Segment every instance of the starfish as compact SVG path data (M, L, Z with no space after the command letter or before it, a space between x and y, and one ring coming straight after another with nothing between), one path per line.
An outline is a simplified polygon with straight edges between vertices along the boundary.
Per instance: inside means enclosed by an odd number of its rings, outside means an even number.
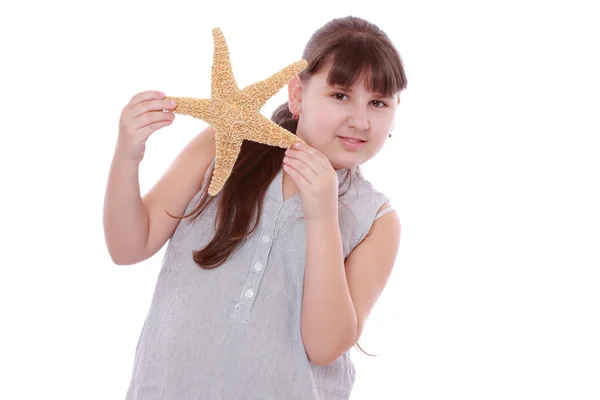
M209 193L212 197L219 193L232 171L241 149L243 140L250 140L262 144L287 148L299 141L304 142L301 138L283 128L261 114L260 110L267 100L277 93L288 81L308 66L304 59L289 65L270 77L242 89L238 88L232 72L228 48L224 37L219 27L212 30L214 42L214 52L212 68L211 99L197 99L189 97L166 97L176 102L175 113L195 117L208 123L215 128L216 154L215 168L209 187Z

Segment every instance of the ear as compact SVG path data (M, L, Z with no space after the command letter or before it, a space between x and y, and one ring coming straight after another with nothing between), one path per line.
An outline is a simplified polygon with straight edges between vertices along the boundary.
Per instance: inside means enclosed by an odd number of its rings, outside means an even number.
M291 113L297 115L301 112L302 92L302 88L300 80L297 75L291 79L287 86L288 86L288 106Z

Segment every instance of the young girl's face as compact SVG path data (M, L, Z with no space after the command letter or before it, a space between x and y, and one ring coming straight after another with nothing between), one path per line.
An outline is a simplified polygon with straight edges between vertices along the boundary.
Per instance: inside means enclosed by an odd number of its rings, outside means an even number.
M366 162L378 153L386 141L393 126L399 99L397 95L387 96L367 91L365 79L357 79L355 85L347 89L327 85L327 76L331 66L327 65L310 78L308 82L301 84L296 80L290 84L290 108L300 115L297 132L307 143L325 155L335 169L350 168ZM358 138L365 142L351 143L342 138Z

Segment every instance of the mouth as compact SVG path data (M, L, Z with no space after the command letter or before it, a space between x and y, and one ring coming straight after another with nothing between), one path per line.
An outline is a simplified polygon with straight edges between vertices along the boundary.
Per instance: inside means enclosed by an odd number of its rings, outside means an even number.
M360 151L365 145L365 141L364 141L360 139L353 138L355 139L339 136L340 140L344 149L355 152L356 151Z
M357 138L343 137L339 136L339 138L343 139L351 143L362 143L366 142L366 140L356 139Z

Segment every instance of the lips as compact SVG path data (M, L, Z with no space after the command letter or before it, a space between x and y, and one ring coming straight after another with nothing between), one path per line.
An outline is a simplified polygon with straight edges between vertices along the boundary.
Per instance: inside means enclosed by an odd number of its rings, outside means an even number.
M361 140L357 141L353 141L349 140L344 137L339 137L342 145L345 150L351 151L356 152L354 151L359 151L365 146L365 142Z
M341 137L340 135L340 138L345 139L357 140L359 142L366 142L366 140L363 140L359 138L347 137Z

